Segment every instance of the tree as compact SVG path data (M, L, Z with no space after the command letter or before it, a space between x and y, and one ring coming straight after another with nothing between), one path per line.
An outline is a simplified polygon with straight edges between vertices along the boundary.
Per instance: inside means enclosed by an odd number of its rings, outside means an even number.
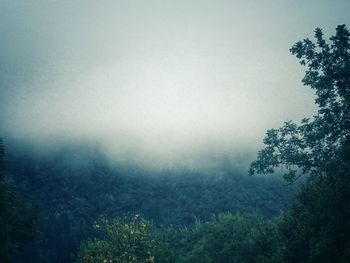
M322 174L326 170L327 162L339 158L339 149L350 141L350 33L345 25L339 25L336 29L336 34L330 38L331 45L324 40L322 30L317 27L315 34L316 44L308 39L296 43L289 51L300 60L300 64L307 67L306 74L302 81L304 85L308 85L315 90L316 97L315 102L319 108L317 115L312 118L304 118L300 125L288 120L281 128L268 130L264 140L265 148L258 153L257 160L251 163L249 174L260 173L264 174L274 172L275 168L282 166L288 170L283 177L288 181L292 182L301 176L308 173L312 175Z
M180 260L178 262L188 263L190 262L215 263L230 262L253 263L267 263L280 262L275 251L278 250L279 240L279 233L273 221L267 221L257 216L246 214L233 214L227 213L225 214L220 214L207 222L197 224L194 228L189 231L186 239L187 251L182 251Z
M154 256L153 251L155 246L155 242L152 238L150 230L151 224L147 221L143 219L138 215L131 217L119 218L119 217L109 220L103 217L93 227L101 233L103 238L90 239L82 245L78 253L78 262L87 263L103 263L107 262L130 263L150 263L154 262Z
M336 34L330 38L331 44L325 42L321 29L316 28L315 32L316 44L308 39L296 43L290 50L300 61L301 65L308 67L302 82L315 90L316 98L315 102L319 108L317 115L311 119L306 118L298 125L290 121L286 122L282 128L268 130L264 142L266 147L258 153L258 159L250 164L250 174L259 173L265 174L274 172L275 167L284 167L288 170L283 177L291 183L304 174L310 174L297 194L296 199L289 212L285 214L279 224L279 229L282 240L280 248L281 262L296 263L350 262L350 126L350 33L344 24L336 27Z
M5 168L5 159L4 161L5 153L3 143L0 137L0 262L8 262L14 255L18 246L22 243L32 240L34 236L35 230L34 226L35 224L35 217L33 212L18 195L14 187L5 182L3 172Z
M323 176L304 184L297 196L295 202L288 213L284 215L283 220L279 223L279 228L282 239L282 253L283 262L293 263L308 262L322 263L335 262L343 263L350 262L350 167L348 164L334 163L328 166L329 171Z

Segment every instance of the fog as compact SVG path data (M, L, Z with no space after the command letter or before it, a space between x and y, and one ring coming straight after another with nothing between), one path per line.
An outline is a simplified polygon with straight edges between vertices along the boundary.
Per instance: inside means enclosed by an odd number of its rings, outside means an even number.
M261 141L267 129L280 126L286 120L299 120L305 116L312 116L316 111L313 92L302 86L303 69L287 50L297 41L306 37L317 27L322 27L327 35L339 24L348 23L350 6L348 1L178 1L11 1L1 0L0 8L0 136L9 141L30 145L43 151L49 151L61 145L80 142L95 145L112 161L125 162L135 162L154 167L204 166L211 162L235 161L240 156L252 156L261 146Z

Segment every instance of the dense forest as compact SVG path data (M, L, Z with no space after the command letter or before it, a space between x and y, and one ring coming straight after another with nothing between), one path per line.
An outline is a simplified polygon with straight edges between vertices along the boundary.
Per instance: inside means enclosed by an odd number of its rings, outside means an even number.
M251 163L249 173L227 167L206 171L185 169L177 170L148 171L130 166L111 166L98 151L91 150L88 146L67 146L48 155L38 155L14 143L1 142L0 147L0 254L1 262L204 262L249 262L253 263L282 262L350 262L350 65L350 33L345 25L339 25L329 42L325 40L321 29L315 29L315 41L307 39L297 42L290 50L307 69L303 83L315 90L318 112L316 116L304 119L299 123L288 121L280 128L268 130L264 140L265 148L258 152L257 159ZM276 175L264 176L255 174L269 174L275 171Z
M199 222L203 222L222 212L257 214L265 218L272 218L287 210L293 198L294 186L288 186L278 177L271 178L261 177L248 177L240 171L228 170L221 170L219 174L200 171L147 171L125 167L110 167L98 153L66 146L62 151L45 157L37 158L30 158L27 151L19 155L12 155L10 149L7 155L7 167L5 177L12 180L25 198L35 205L37 212L39 229L37 239L27 248L28 252L23 255L27 263L30 257L32 262L38 262L44 254L48 262L68 262L79 247L81 242L92 234L92 225L101 215L112 218L128 214L138 214L158 226L172 226L178 229L192 226Z

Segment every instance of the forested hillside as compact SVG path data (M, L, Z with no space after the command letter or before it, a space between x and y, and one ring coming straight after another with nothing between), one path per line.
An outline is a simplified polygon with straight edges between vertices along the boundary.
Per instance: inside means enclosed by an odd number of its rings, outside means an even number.
M67 149L45 156L31 158L27 151L20 154L9 150L6 176L13 180L26 200L35 205L38 211L38 239L27 247L27 251L23 255L25 262L38 262L44 258L49 262L71 262L81 242L91 235L94 222L102 215L112 218L129 214L138 214L158 226L172 226L176 228L191 227L197 222L203 222L218 214L223 212L256 214L264 218L272 218L287 210L292 201L295 186L289 186L278 177L250 177L240 171L222 169L204 172L187 170L178 171L170 170L149 172L135 168L116 167L111 168L99 154L85 154L91 151L81 146L78 151L67 146Z

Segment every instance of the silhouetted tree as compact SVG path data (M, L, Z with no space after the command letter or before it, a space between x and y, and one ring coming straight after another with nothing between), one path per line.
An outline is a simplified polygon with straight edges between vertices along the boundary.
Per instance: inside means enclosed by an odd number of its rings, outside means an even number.
M299 126L291 121L286 122L282 128L268 130L264 142L266 147L258 153L258 159L251 164L250 173L272 173L276 167L282 166L288 169L284 176L286 180L293 181L302 175L310 172L314 175L324 172L328 162L338 158L340 148L345 142L350 140L350 34L345 25L339 25L336 29L336 34L330 38L331 44L327 43L323 38L322 29L316 28L315 33L316 43L308 39L297 42L290 50L300 61L301 65L307 66L306 74L302 81L316 91L315 103L319 106L318 114L312 118L304 118Z
M283 177L291 183L304 174L310 174L297 195L296 200L289 212L285 214L279 225L280 232L283 240L280 249L281 261L294 263L329 262L350 262L350 133L350 33L344 24L336 27L336 34L330 38L331 45L324 40L321 29L315 29L316 44L308 39L296 43L290 50L300 61L301 65L308 67L302 82L315 90L316 96L315 101L319 108L318 114L311 119L306 118L298 125L290 121L286 122L282 128L269 130L264 140L266 147L258 153L258 159L251 164L250 174L259 173L265 174L274 172L274 168L282 166L288 170Z

